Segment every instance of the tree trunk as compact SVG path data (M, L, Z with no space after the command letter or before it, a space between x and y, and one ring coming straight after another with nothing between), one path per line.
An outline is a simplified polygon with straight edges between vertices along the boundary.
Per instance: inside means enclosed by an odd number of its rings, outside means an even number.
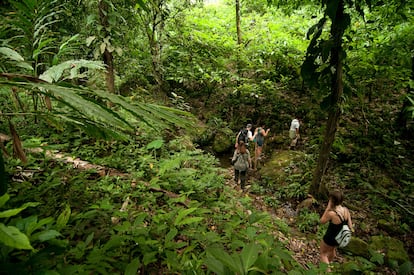
M143 11L139 15L148 39L149 46L151 57L151 68L153 73L154 79L160 92L164 84L164 78L162 64L162 49L163 51L162 38L163 34L165 25L165 19L163 14L165 11L165 0L158 0L156 1L152 1L148 7L150 11Z
M106 49L103 56L104 63L106 66L106 84L109 92L111 93L115 93L115 78L114 73L113 58L113 54Z
M112 52L109 52L108 48L106 45L103 55L103 61L106 66L106 84L107 88L110 93L115 93L115 80L114 73L113 56ZM109 27L108 16L109 9L107 4L104 0L100 0L98 5L100 20L101 24L104 28L105 29ZM105 32L105 37L110 37L110 33L106 31Z
M331 28L331 35L334 44L331 50L330 66L335 69L332 76L331 91L331 99L326 130L324 135L324 139L320 151L316 168L314 172L313 178L309 192L311 194L318 198L326 197L327 193L327 188L323 180L328 165L329 157L335 137L335 134L337 130L337 126L340 119L341 109L340 110L341 97L343 93L343 83L342 79L343 75L342 60L342 38L345 28L345 24L341 24L344 17L344 4L342 0L340 0L336 13L335 20L333 20Z
M241 45L242 43L241 31L240 22L240 0L236 0L236 23L237 35L237 39L238 45Z

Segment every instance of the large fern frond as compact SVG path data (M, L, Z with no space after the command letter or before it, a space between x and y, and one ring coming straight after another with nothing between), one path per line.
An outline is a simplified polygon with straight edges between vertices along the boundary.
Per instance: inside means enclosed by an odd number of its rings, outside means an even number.
M90 133L92 129L101 132L100 136L117 136L121 137L128 133L133 133L136 126L133 119L130 119L131 115L137 121L141 121L156 129L169 128L173 126L185 128L191 131L194 127L195 118L189 113L171 108L153 104L137 103L129 102L127 98L100 90L94 90L83 88L68 86L61 84L53 84L44 82L38 83L42 80L33 81L32 76L25 79L18 75L20 81L10 80L0 80L0 86L17 87L24 91L31 91L51 98L56 102L51 111L45 110L36 112L37 115L56 117L82 128ZM106 102L110 102L123 111L116 112L112 109L106 106ZM0 76L6 76L10 79L12 74L0 74ZM125 115L127 112L129 116Z

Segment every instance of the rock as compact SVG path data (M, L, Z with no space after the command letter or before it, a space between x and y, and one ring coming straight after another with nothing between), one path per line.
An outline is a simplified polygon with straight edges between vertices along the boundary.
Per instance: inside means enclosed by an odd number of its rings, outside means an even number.
M293 174L303 174L303 171L300 170L296 164L300 162L307 157L304 152L297 151L279 151L274 153L270 159L263 168L262 166L260 173L263 179L271 185L276 186L283 186L286 182L286 178Z
M404 231L398 226L383 219L379 219L381 220L378 220L378 228L385 231L391 235L399 235L404 234Z
M404 244L399 240L391 237L385 236L373 236L370 243L369 247L374 250L381 253L381 252L385 254L384 260L389 266L394 267L396 262L400 265L410 260L407 252L404 247Z
M214 136L213 146L212 148L214 152L219 153L223 153L227 151L232 148L234 149L234 142L227 133L219 132Z
M340 249L347 253L349 253L356 256L361 256L367 259L370 259L369 245L366 242L359 238L354 236L352 236L352 237L349 244L345 247Z

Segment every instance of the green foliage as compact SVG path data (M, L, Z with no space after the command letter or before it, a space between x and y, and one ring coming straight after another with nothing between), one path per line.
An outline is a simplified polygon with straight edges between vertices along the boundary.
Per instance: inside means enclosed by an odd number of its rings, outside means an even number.
M63 11L64 5L56 1L35 1L31 0L17 1L9 0L15 12L9 14L5 21L5 26L9 31L6 33L7 37L1 37L1 39L8 39L7 45L15 45L14 49L19 49L18 52L22 52L25 59L29 61L33 68L33 72L36 76L42 73L47 65L52 63L53 56L57 53L56 43L58 42L55 30ZM22 68L27 69L28 65Z
M0 223L1 236L0 241L4 244L10 247L20 249L26 249L33 250L33 249L27 236L14 226L8 226L3 223ZM34 207L38 205L38 203L26 203L18 208L10 209L0 212L0 218L9 218L17 215L28 207ZM0 197L0 207L3 207L10 198L9 194L5 194Z
M240 253L229 255L223 250L219 248L210 248L207 252L207 256L206 263L210 270L217 274L227 274L232 271L235 274L248 274L249 271L257 270L258 269L253 267L259 256L259 251L260 247L255 244L248 244L244 246Z
M407 99L408 99L411 105L412 106L407 107L404 111L409 115L410 115L411 119L414 120L414 98L411 97L411 95L407 95ZM411 94L414 94L414 92L411 92Z
M318 213L312 212L310 211L306 208L300 210L298 214L296 223L298 228L301 232L305 232L309 233L311 232L316 233L317 229L318 224L319 225L320 221L320 217Z
M277 1L292 8L304 6L287 17L278 10L266 7L263 1L242 1L242 46L235 46L234 1L215 7L176 10L175 4L183 1L157 1L166 4L159 15L168 17L158 38L162 49L160 56L152 55L143 31L150 25L144 24L136 29L138 9L131 13L134 1L106 1L108 25L101 24L96 1L25 1L7 1L0 10L15 9L4 16L4 27L0 31L0 71L5 78L0 83L2 108L0 132L7 132L6 121L10 119L17 125L29 158L27 164L12 158L4 158L6 171L10 197L0 215L14 215L2 218L1 253L2 271L24 274L29 272L70 274L83 273L242 274L323 274L328 266L308 265L309 271L299 266L276 235L292 233L289 226L282 220L256 210L249 196L242 197L226 184L225 171L219 168L217 159L196 147L210 145L216 132L226 137L247 122L271 124L272 132L284 135L293 112L300 110L306 115L302 126L306 156L274 173L281 176L277 182L265 177L252 183L250 193L263 195L265 204L276 208L288 200L297 201L306 197L310 181L325 114L317 106L326 95L330 79L316 77L331 70L328 66L315 67L329 60L331 38L324 28L325 21L316 21L321 11L305 2ZM363 1L348 10L353 22L344 36L346 85L343 108L344 120L338 126L338 137L334 143L327 181L333 181L346 190L356 206L371 205L370 212L375 218L389 216L389 223L406 235L412 226L412 199L414 175L409 141L401 139L393 122L398 104L410 85L412 32L411 14L403 21L395 12L396 2L376 6L384 9L364 10L366 21L358 21ZM123 55L115 60L119 83L131 98L110 94L96 88L104 83L101 63L85 59L99 56L106 50ZM378 253L370 253L371 260L355 257L345 265L334 264L334 271L377 272L387 259ZM315 70L315 78L322 87L313 97L302 85L299 70L308 43L304 38L309 27L311 63L301 69ZM318 214L304 210L298 213L297 228L321 240L327 225L318 225ZM58 159L52 150L105 166L104 170L84 170ZM168 82L161 94L150 89L155 82L151 69L153 56L159 57L163 75ZM406 275L412 268L412 264L391 262L394 269ZM189 109L207 123L207 127L192 124ZM326 7L326 18L332 18L336 2L323 1ZM362 221L356 216L361 231L369 230L369 219ZM15 232L29 250L8 237ZM265 150L285 151L269 141ZM168 103L179 110L157 105L168 101L166 94L171 95ZM108 137L106 141L86 137L85 132L97 137ZM275 172L279 166L276 162L265 165ZM137 1L143 11L149 11L145 1ZM10 154L12 145L9 141L4 149ZM80 41L85 41L92 51L83 48ZM27 201L36 201L36 207L28 207ZM72 85L81 80L85 88ZM48 151L38 153L38 146ZM83 126L80 132L73 125ZM406 110L411 115L411 103Z

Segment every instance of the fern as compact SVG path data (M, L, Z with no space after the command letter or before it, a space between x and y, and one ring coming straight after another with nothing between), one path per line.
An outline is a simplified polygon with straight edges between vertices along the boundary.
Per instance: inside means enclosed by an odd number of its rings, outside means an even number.
M58 104L50 111L40 110L33 113L42 116L53 116L74 124L88 132L92 132L96 130L102 134L101 136L121 137L128 133L133 133L135 128L127 118L121 115L121 112L116 112L97 101L93 98L97 98L104 102L106 100L115 104L141 121L156 129L168 128L174 125L192 130L192 115L188 113L170 108L152 104L148 105L141 103L130 104L125 98L99 90L91 90L84 88L62 86L64 84L39 83L37 78L14 75L16 77L23 77L22 81L5 80L0 82L0 87L18 87L25 91L36 91L36 93L53 98ZM13 78L13 75L7 74L0 74L9 78ZM183 120L183 115L187 118Z

